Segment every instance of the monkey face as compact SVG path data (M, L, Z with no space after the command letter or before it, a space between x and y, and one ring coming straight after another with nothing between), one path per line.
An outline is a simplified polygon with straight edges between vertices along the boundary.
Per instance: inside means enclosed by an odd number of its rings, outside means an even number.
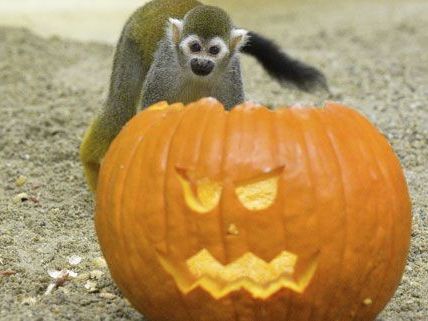
M223 15L221 11L208 19L203 19L202 23L195 24L187 15L187 19L182 20L171 18L168 21L167 36L168 40L177 51L178 62L185 71L189 71L190 75L202 79L209 79L216 74L220 75L225 72L232 57L239 52L240 48L245 44L247 37L247 31L242 29L235 29L231 27L229 18L224 19L218 23L218 18ZM209 27L200 29L200 25L208 25ZM214 26L221 26L219 28L210 30Z
M182 67L188 69L192 76L195 76L199 78L209 78L217 73L219 73L224 69L223 66L227 65L230 58L230 52L227 45L225 43L219 36L208 40L200 38L196 35L189 35L181 41L178 47L179 53L179 60Z

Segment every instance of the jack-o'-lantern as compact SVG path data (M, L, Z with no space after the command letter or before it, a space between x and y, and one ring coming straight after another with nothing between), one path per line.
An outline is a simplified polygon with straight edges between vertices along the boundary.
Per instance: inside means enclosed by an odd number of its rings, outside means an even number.
M113 143L102 164L97 194L96 227L100 242L114 280L133 305L151 320L200 321L292 321L373 320L391 298L401 278L408 250L410 235L410 203L406 183L398 160L385 138L360 114L341 105L330 103L323 108L281 108L274 111L247 102L227 112L215 99L205 99L189 105L160 103L140 113L128 123Z

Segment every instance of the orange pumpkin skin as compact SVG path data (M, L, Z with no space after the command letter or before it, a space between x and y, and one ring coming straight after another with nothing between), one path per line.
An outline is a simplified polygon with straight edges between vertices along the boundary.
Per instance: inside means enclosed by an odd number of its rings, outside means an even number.
M160 103L140 113L128 123L113 143L101 166L96 205L96 230L113 278L130 302L150 320L161 321L239 321L372 321L391 298L401 279L408 252L411 224L411 208L406 182L398 160L386 139L362 116L349 108L330 102L323 108L285 108L274 111L248 103L236 107L228 113L215 99L204 99L188 106Z

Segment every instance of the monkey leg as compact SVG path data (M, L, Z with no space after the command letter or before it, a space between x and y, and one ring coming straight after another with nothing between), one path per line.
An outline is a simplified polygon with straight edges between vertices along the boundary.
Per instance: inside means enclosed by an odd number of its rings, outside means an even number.
M80 156L87 182L92 192L96 192L100 164L111 143L122 128L136 113L137 106L140 101L142 87L146 72L143 60L143 54L137 42L130 37L132 23L132 19L125 26L117 46L115 54L111 78L108 99L101 112L88 129L85 135L80 148Z
M114 137L107 126L104 126L98 117L91 125L86 132L80 148L80 157L87 183L94 194L97 186L99 168L102 160L109 147L110 144Z

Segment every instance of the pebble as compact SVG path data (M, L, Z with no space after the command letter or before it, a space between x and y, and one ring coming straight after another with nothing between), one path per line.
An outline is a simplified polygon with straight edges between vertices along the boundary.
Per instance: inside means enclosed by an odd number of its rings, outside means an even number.
M98 291L97 286L97 282L96 282L89 280L85 283L85 286L84 284L85 289L87 289L89 293L93 293Z
M90 279L90 273L85 272L83 273L82 273L77 276L77 280L82 281L86 281Z
M104 274L104 272L99 270L95 270L91 271L89 275L91 279L99 280Z
M21 175L16 179L15 183L17 187L21 187L24 186L27 181L27 177L26 177L22 175Z
M29 197L27 193L21 193L17 195L13 198L13 199L15 203L19 203L23 202L28 201Z
M78 265L82 262L82 258L76 255L72 255L74 256L69 257L68 261L70 265L74 265L72 266Z
M103 292L99 294L100 297L104 299L111 300L115 299L117 296L115 294L107 292Z
M32 297L27 297L23 299L21 303L24 305L31 305L29 306L36 304L37 301L36 298Z
M102 257L98 257L96 258L91 262L93 263L95 267L100 268L107 268L107 264L106 260Z

